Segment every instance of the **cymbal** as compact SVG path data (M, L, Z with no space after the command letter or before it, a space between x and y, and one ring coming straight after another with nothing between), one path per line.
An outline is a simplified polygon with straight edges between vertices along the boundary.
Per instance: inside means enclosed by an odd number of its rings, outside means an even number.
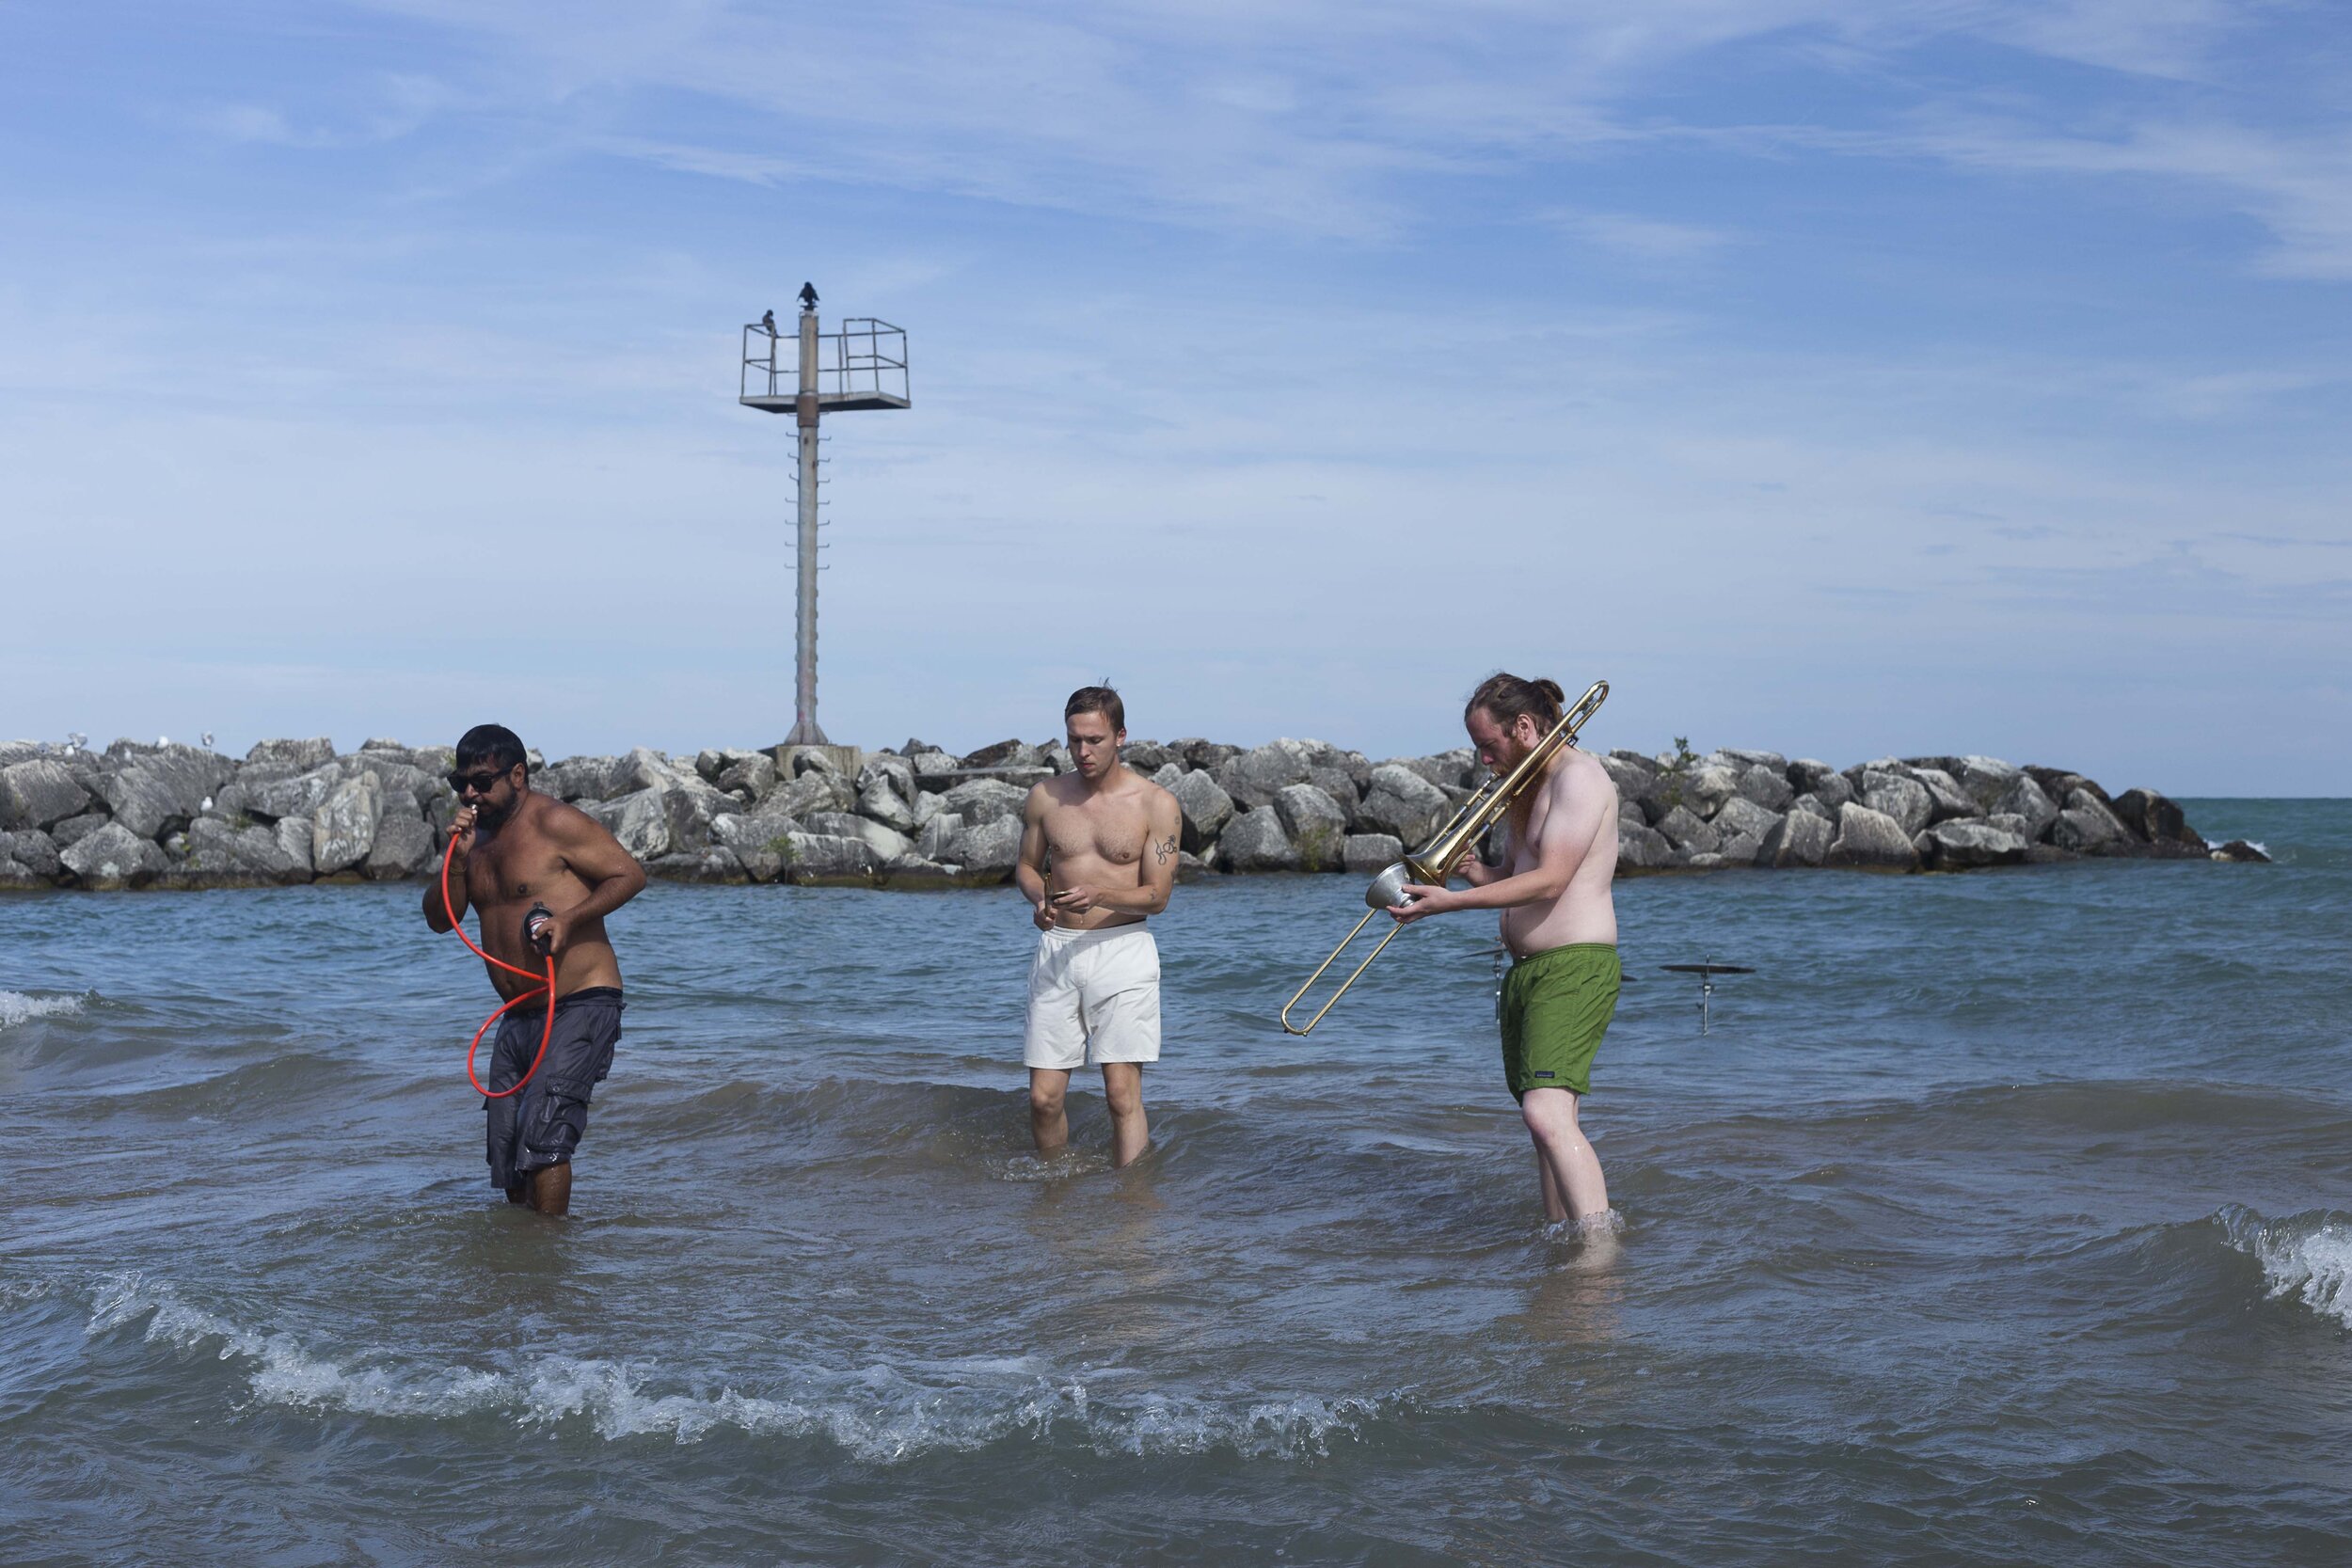
M1695 973L1705 974L1752 974L1756 972L1753 967L1712 963L1683 963L1679 964L1666 964L1660 966L1663 970L1681 973Z

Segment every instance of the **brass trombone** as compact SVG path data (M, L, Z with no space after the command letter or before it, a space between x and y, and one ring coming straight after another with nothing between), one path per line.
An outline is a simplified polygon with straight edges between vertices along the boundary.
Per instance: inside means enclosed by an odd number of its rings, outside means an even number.
M1316 982L1340 958L1374 916L1403 901L1406 883L1443 886L1459 860L1511 807L1563 747L1573 746L1579 730L1604 703L1610 688L1605 680L1596 681L1509 773L1484 784L1420 850L1385 868L1371 883L1364 897L1369 911L1282 1007L1279 1018L1286 1033L1302 1037L1310 1033L1403 927L1393 927L1302 1026L1291 1022L1289 1015Z

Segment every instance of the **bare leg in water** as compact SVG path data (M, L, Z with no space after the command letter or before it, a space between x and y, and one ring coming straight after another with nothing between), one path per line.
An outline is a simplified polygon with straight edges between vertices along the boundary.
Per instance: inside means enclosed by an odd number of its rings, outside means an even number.
M1112 1122L1112 1153L1114 1167L1123 1167L1141 1156L1149 1148L1149 1128L1141 1094L1141 1065L1134 1063L1104 1063L1103 1068L1105 1098Z
M519 1176L514 1184L504 1190L509 1204L529 1206L539 1213L559 1216L567 1214L571 1181L571 1166L567 1161Z
M1581 1224L1606 1214L1610 1208L1605 1180L1597 1156L1578 1124L1580 1097L1570 1090L1549 1086L1528 1089L1521 1105L1523 1119L1534 1143L1548 1223L1572 1219Z

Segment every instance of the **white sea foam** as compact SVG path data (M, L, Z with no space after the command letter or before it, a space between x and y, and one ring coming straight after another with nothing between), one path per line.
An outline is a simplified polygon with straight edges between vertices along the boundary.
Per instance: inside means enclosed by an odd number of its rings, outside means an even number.
M2269 1223L2250 1210L2233 1205L2217 1215L2231 1244L2257 1260L2264 1271L2267 1296L2272 1300L2296 1299L2314 1312L2352 1329L2352 1222L2335 1212L2299 1215Z
M1326 1457L1334 1439L1352 1439L1397 1401L1297 1397L1239 1401L1148 1393L1104 1396L1077 1376L1048 1374L1028 1359L924 1364L914 1377L895 1365L799 1370L792 1392L755 1396L723 1386L715 1394L658 1389L659 1371L602 1359L553 1355L531 1358L504 1370L417 1367L388 1357L349 1363L315 1354L288 1333L262 1334L182 1302L170 1287L135 1272L107 1277L96 1291L87 1329L92 1336L124 1330L145 1317L144 1339L252 1365L246 1383L258 1403L405 1418L494 1418L530 1428L580 1421L606 1440L657 1435L690 1444L720 1430L829 1442L862 1462L888 1465L933 1453L974 1450L1000 1441L1073 1441L1100 1452L1148 1456L1228 1451L1249 1457L1298 1460Z
M34 995L9 990L0 990L0 1032L37 1018L80 1014L84 1009L89 995L59 996Z

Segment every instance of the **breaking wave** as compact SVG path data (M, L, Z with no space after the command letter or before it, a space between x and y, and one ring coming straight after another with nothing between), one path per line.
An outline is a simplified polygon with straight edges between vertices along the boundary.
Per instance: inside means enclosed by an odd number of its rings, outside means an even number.
M0 990L0 1031L8 1030L34 1019L56 1016L71 1016L82 1013L94 993L76 995L36 995L8 990Z
M497 1370L406 1366L394 1359L342 1361L317 1354L290 1333L256 1331L182 1301L172 1288L136 1272L108 1276L95 1292L86 1332L93 1338L123 1331L145 1319L144 1340L250 1365L246 1385L256 1403L400 1418L493 1418L530 1429L580 1420L606 1440L662 1435L683 1445L719 1431L822 1440L865 1463L887 1465L1007 1442L1074 1441L1103 1455L1158 1456L1228 1452L1248 1458L1311 1460L1327 1457L1334 1441L1360 1440L1368 1424L1408 1408L1406 1397L1325 1399L1313 1395L1243 1401L1097 1388L1082 1376L1053 1373L1032 1358L936 1364L908 1371L883 1362L853 1370L806 1368L790 1392L747 1393L724 1386L714 1393L661 1388L660 1372L606 1359L545 1354ZM1126 1381L1111 1373L1095 1383Z
M2296 1300L2314 1312L2352 1330L2352 1217L2333 1211L2315 1211L2270 1222L2249 1208L2231 1204L2215 1216L2230 1245L2254 1259L2262 1266L2269 1300Z

